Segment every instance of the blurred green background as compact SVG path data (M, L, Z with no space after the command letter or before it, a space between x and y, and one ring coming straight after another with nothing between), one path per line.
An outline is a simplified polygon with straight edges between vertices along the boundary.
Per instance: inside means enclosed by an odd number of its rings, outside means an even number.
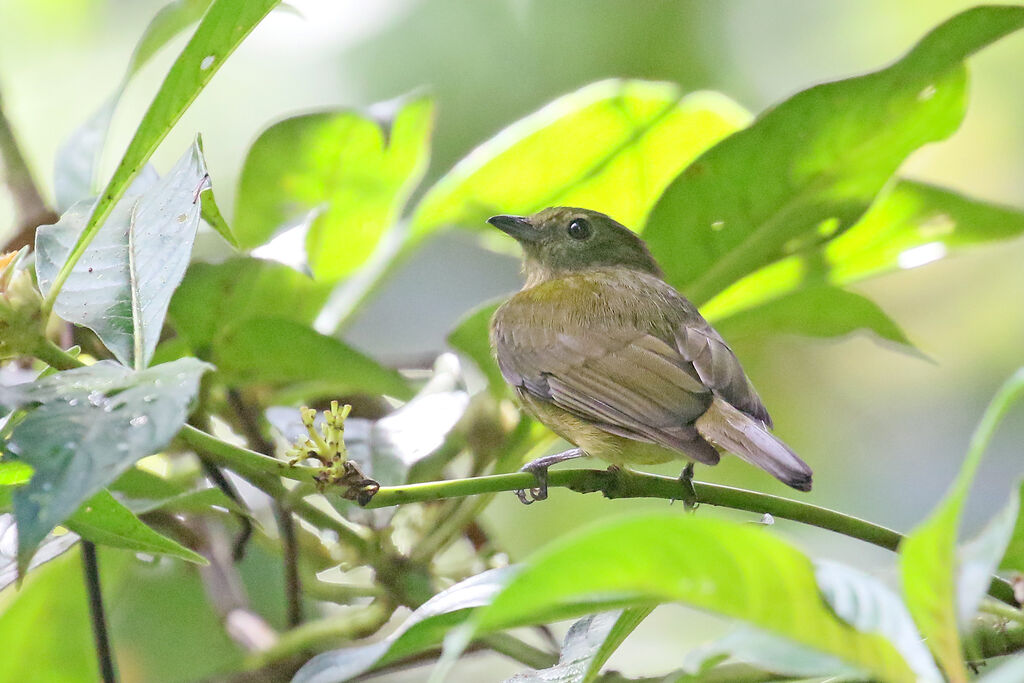
M294 1L270 15L240 47L153 158L164 171L199 130L221 208L231 208L244 152L261 129L286 116L325 107L365 106L425 87L438 101L438 117L428 183L490 135L553 98L591 81L617 76L670 80L687 90L718 89L757 113L802 88L881 67L897 57L938 22L975 3L958 1L808 0L375 0ZM974 424L999 383L1024 361L1024 241L1016 240L856 286L900 323L928 360L894 350L863 336L828 342L788 336L734 341L734 347L772 412L779 432L817 471L811 500L906 532L936 503L956 473ZM46 196L52 197L52 167L58 145L116 88L134 43L163 0L0 0L0 86L5 108ZM483 251L465 234L438 239L408 264L346 333L349 341L387 361L430 356L444 350L444 336L456 318L476 303L519 287L517 261ZM1016 207L1024 205L1024 38L1014 34L971 60L971 109L955 137L912 155L901 174ZM111 593L114 631L126 680L161 669L169 680L190 680L235 656L203 600L200 585L182 566L133 567L111 558L106 570L132 576ZM504 495L489 508L485 522L514 559L593 518L662 506L654 501L610 501L554 490L550 502L526 508ZM689 634L682 608L663 608L617 653L611 664L631 674L655 673L677 663L691 637L710 633L702 617ZM0 641L41 648L45 638L20 632L12 612L33 610L40 625L60 621L77 635L51 654L64 660L70 680L91 663L82 592L77 586L44 605L15 604L0 617ZM973 532L1001 505L1024 468L1024 416L1019 411L1004 425L980 474L967 513L966 532ZM133 80L116 115L105 168L108 174L185 37L178 38ZM826 533L779 524L814 556L841 558L894 581L893 556ZM698 469L697 477L789 495L785 488L749 467L729 461L714 470ZM458 669L464 680L495 680L518 669L501 659L476 659ZM63 559L36 579L76 586L79 568ZM257 556L247 561L252 582L277 568ZM0 230L13 225L13 206L0 191ZM393 680L420 680L420 671ZM0 595L0 609L13 598Z

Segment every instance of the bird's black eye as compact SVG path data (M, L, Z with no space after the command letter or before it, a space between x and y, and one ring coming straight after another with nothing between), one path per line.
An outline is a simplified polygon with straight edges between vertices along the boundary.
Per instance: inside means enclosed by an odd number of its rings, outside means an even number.
M568 235L574 239L581 240L587 239L591 234L591 224L586 220L581 218L577 218L570 223L567 229Z

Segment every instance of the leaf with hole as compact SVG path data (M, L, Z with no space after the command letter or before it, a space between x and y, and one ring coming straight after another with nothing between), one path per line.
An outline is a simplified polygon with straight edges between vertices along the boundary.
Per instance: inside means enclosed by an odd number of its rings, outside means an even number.
M791 253L846 231L859 220L906 157L920 146L949 136L960 125L966 107L965 58L1024 25L1024 7L975 7L956 16L931 31L904 57L882 71L814 87L797 94L761 115L753 125L727 138L697 159L669 186L653 210L644 235L655 256L661 258L668 280L700 305L742 277Z
M174 63L142 119L113 175L103 190L91 211L85 212L84 227L71 247L66 260L54 277L46 302L52 304L85 251L159 144L229 56L254 27L278 4L279 0L213 0L192 37Z

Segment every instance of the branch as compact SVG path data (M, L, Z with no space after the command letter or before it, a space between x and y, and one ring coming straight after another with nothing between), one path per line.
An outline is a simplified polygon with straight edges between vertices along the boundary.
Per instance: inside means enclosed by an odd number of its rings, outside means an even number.
M0 158L3 162L6 182L14 201L17 216L15 225L16 233L6 244L6 250L19 250L23 245L32 245L36 228L41 225L54 223L58 218L55 212L49 208L42 198L10 124L3 110L2 97L0 97Z

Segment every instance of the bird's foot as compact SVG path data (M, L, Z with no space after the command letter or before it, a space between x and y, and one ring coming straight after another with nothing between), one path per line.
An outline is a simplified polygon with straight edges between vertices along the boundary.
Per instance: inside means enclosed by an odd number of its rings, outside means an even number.
M694 473L694 464L690 461L685 467L682 472L679 479L683 489L683 496L682 498L685 509L690 512L695 511L698 506L697 496L692 481Z
M548 496L548 468L552 465L569 460L585 456L581 449L575 448L559 453L541 457L531 461L519 469L523 472L532 472L537 482L537 486L527 490L523 488L514 492L522 503L528 505L541 500L545 500Z

